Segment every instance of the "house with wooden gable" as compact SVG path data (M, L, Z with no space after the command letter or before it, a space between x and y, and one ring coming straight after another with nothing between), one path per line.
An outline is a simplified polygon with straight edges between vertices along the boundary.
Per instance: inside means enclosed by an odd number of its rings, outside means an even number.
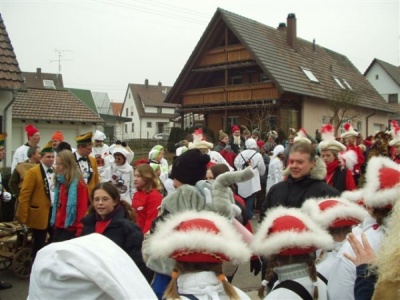
M396 119L400 123L400 66L396 66L388 63L379 59L375 58L371 63L364 73L365 78L369 81L390 106L395 114L391 119Z
M26 91L24 80L15 54L3 20L0 13L0 132L7 132L8 136L5 142L6 154L2 162L2 165L7 165L7 163L11 161L11 153L13 136L12 133L12 105L16 99L18 92L22 92Z
M156 85L150 85L148 79L146 79L144 84L128 84L127 92L125 96L121 116L132 118L132 122L125 122L123 132L123 139L152 139L156 133L169 133L174 124L175 123L171 120L179 116L176 112L178 105L174 103L166 103L164 101L171 88L168 86L163 86L161 82Z
M282 23L276 28L271 27L228 11L218 8L206 29L167 96L164 102L180 105L181 121L188 114L204 114L204 124L216 134L221 128L230 133L230 127L234 124L247 126L251 129L260 128L264 134L271 129L280 130L285 136L291 128L305 128L311 134L324 123L333 122L336 126L345 121L353 121L353 126L365 135L378 128L383 128L387 125L390 108L386 102L356 68L346 56L297 37L297 21L294 14L288 14L287 23Z

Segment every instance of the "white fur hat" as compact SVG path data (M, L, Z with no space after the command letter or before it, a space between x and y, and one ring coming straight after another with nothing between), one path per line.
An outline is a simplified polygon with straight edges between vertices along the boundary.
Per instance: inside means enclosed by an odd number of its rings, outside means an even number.
M397 122L393 120L391 122L391 129L390 133L392 137L392 139L389 143L390 146L399 145L400 145L400 128Z
M301 141L304 142L311 144L311 141L307 136L306 130L303 128L301 128L297 133L297 134L294 138L294 143Z
M98 130L96 130L93 137L94 140L104 141L106 138L105 134L102 132Z
M345 123L343 126L343 128L345 132L341 134L341 138L347 138L353 136L355 136L354 137L359 135L359 132L355 131L353 127L350 123Z
M205 211L184 211L186 212L169 215L163 223L158 223L155 232L150 237L146 248L146 252L151 253L152 257L160 259L161 258L170 257L178 261L191 262L205 262L220 263L224 261L231 261L235 264L247 262L251 256L251 251L242 239L240 234L235 229L228 219L213 212Z
M341 195L341 198L343 198L351 202L355 203L359 205L364 206L364 196L365 192L364 189L357 189L359 190L347 191L343 191Z
M346 148L343 144L336 140L335 136L334 135L334 127L330 124L325 124L321 129L321 136L322 140L319 144L320 151L321 150L332 150L340 152L340 151L344 151Z
M156 299L156 296L136 265L128 254L112 241L103 235L96 233L62 242L52 243L40 250L35 259L31 272L28 299L145 299Z
M284 152L285 149L284 149L283 145L278 145L274 147L273 152L272 158L276 157L280 154Z
M366 178L366 182L364 186L364 202L367 207L379 207L381 208L394 205L400 198L400 165L391 160L387 157L377 156L379 157L372 157L368 162L365 178Z
M269 256L276 254L283 255L299 255L313 252L317 249L327 250L332 249L333 244L333 240L331 236L306 214L297 208L286 208L281 206L276 208L269 210L266 218L261 225L258 231L255 235L252 243L251 248L255 254Z
M362 222L364 218L368 216L368 212L360 206L345 199L335 198L311 198L304 202L302 206L301 210L309 215L312 219L325 228L334 227L338 227L351 226L356 225Z

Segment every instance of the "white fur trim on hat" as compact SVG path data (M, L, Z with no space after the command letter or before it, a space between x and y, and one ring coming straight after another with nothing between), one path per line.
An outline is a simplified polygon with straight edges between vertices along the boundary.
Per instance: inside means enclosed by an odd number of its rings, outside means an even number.
M211 149L213 148L213 144L203 139L203 134L202 129L198 129L194 131L193 136L193 142L190 142L188 146L189 149L195 149L193 148L202 149Z
M353 136L358 136L359 134L359 132L355 131L353 127L350 123L346 123L343 125L344 133L341 134L341 138L347 138Z
M368 162L365 178L366 178L366 182L364 186L365 193L364 196L364 202L367 207L384 207L388 205L394 205L400 198L400 165L391 160L387 157L378 156L380 157L372 157ZM382 189L382 184L386 184L380 181L380 174L383 168L391 169L397 174L398 172L399 176L396 175L397 178L392 178L398 181L392 188L388 188Z
M259 230L254 236L251 246L254 254L268 256L278 254L284 249L303 248L313 248L327 250L332 249L333 245L333 240L329 233L323 229L307 215L297 208L286 208L281 206L267 211L267 217L260 226ZM292 216L302 221L308 230L301 232L288 230L269 234L270 230L273 226L276 219L285 216Z
M96 140L104 141L106 138L105 134L102 132L98 130L96 130L95 135L94 133L93 139Z
M191 250L209 253L220 253L226 256L235 264L247 262L251 256L250 250L241 238L241 236L234 228L227 218L221 216L213 212L203 211L199 212L193 211L186 211L186 212L174 214L167 217L165 221L158 223L155 232L150 236L146 250L153 257L157 259L169 257L176 251L183 250ZM176 229L182 222L198 218L212 221L219 230L218 234L208 231L194 228L188 231L177 231Z
M343 198L351 202L355 202L356 203L362 201L363 201L365 192L363 189L357 189L359 190L347 191L343 191L341 195L341 198Z
M344 151L346 148L343 144L336 140L334 134L334 127L330 124L325 124L321 129L321 136L322 140L319 144L320 151L321 150L334 150L340 152L340 151Z
M301 142L299 141L305 142L311 144L311 141L307 136L306 130L303 128L301 128L297 133L297 134L293 141L296 143L297 142Z
M310 198L303 203L301 210L309 215L312 219L325 228L331 227L334 222L339 219L351 219L357 221L360 223L368 216L368 212L360 206L345 199L337 198ZM320 204L328 200L333 200L337 202L337 205L330 207L325 210L321 210Z

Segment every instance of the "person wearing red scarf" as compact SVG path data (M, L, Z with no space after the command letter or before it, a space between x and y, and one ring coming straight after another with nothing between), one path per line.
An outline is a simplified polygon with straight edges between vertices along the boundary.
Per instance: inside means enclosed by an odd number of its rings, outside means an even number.
M341 143L336 140L333 134L334 130L333 126L329 124L325 124L321 130L322 142L320 142L319 146L321 153L321 157L325 163L327 168L326 182L330 185L334 187L340 192L347 190L352 190L356 189L356 185L352 173L343 163L343 161L339 160L339 153L347 148ZM350 164L350 161L346 162Z

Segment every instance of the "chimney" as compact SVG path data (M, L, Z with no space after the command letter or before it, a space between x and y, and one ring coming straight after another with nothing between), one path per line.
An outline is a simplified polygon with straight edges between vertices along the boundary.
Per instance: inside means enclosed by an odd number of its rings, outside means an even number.
M148 88L149 84L149 83L148 79L145 79L145 87Z
M36 73L36 75L37 79L41 79L42 75L41 77L41 68L37 68Z
M296 22L296 18L294 13L289 13L287 19L287 40L288 44L292 49L296 50L297 33Z
M286 24L285 22L281 22L281 24L280 22L277 28L279 31L286 32L287 29Z
M160 87L162 86L162 82L160 80L158 83L159 88Z

